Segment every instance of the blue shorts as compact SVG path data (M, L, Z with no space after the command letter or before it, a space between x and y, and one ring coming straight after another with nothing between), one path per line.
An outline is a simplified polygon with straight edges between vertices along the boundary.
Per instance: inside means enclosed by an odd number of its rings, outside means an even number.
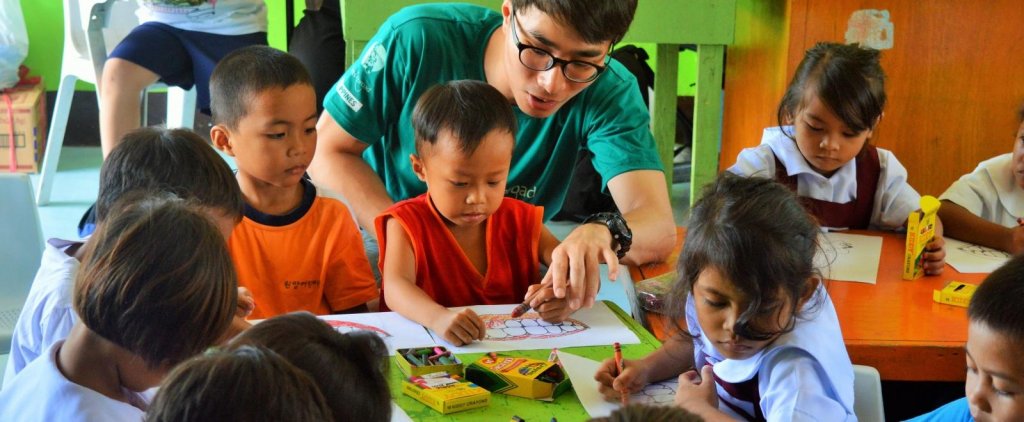
M235 49L251 45L267 45L266 33L262 32L233 36L182 30L162 23L148 22L135 27L115 48L108 57L116 57L139 65L159 75L161 82L189 90L194 84L197 88L197 107L205 113L209 114L209 80L214 67L220 59Z

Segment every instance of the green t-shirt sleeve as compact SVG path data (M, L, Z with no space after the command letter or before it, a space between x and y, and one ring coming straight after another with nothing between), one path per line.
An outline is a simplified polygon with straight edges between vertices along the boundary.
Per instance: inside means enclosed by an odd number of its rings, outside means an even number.
M387 122L398 122L407 94L406 76L410 46L417 44L410 37L416 37L417 31L409 31L410 23L406 22L399 27L395 26L396 17L392 17L383 23L377 33L368 43L358 59L346 70L341 78L325 96L324 108L338 124L357 139L371 145L380 141L385 134Z
M592 164L602 179L602 189L606 189L609 180L620 174L637 170L663 170L650 129L650 115L636 86L635 78L619 63L611 62L607 73L590 88L597 88L586 114L584 127L591 128L585 133L587 148L593 153Z

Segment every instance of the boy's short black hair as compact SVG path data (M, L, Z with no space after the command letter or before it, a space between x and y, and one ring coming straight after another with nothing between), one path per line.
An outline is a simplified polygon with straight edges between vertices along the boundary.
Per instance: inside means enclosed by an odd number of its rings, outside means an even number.
M485 136L496 129L508 132L514 136L517 128L517 121L508 99L492 86L482 81L470 80L457 80L434 86L428 89L418 100L412 116L417 156L422 154L421 146L425 143L434 145L442 132L448 130L459 143L459 150L466 154L472 154L479 146Z
M224 238L202 207L165 192L136 191L127 194L114 206L106 220L102 221L86 246L82 267L75 279L73 302L75 313L89 330L139 357L151 368L176 364L206 349L225 334L237 309L237 280L234 266Z
M224 124L230 128L235 128L237 124L248 112L247 105L257 93L273 88L283 89L298 84L312 85L312 80L307 70L297 58L285 52L267 46L255 45L238 49L224 57L215 67L210 78L210 105L214 124Z
M242 194L233 173L228 165L202 137L187 129L147 128L137 129L125 135L119 145L113 149L101 166L99 191L96 207L96 217L98 224L104 221L112 206L128 192L136 190L161 191L170 192L183 199L191 200L204 207L221 211L228 217L241 219L244 205Z
M983 281L974 294L969 304L968 313L969 320L973 323L981 323L993 330L1007 337L1019 345L1024 346L1024 256L1018 255L993 272Z
M272 351L261 347L246 346L230 351L219 351L195 358L174 369L159 390L146 414L146 422L217 421L275 422L280 421L305 422L322 422L332 420L331 415L317 386L306 374ZM346 380L355 384L359 380Z
M512 0L511 4L514 10L525 10L531 7L535 7L542 12L553 17L558 21L575 30L585 42L593 44L609 41L613 44L620 42L628 30L634 17L637 5L637 0Z

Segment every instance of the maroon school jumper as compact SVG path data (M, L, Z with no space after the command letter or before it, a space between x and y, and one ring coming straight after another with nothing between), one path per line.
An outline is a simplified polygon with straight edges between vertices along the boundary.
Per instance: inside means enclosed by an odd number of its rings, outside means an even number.
M862 151L855 157L857 189L855 199L843 204L806 197L800 197L801 202L806 210L816 217L820 225L827 227L858 229L867 229L870 223L881 169L876 146L866 144ZM790 188L793 192L797 192L797 176L789 176L786 167L779 159L775 156L776 170L775 179Z
M758 374L755 374L751 379L737 383L729 383L714 375L714 381L734 398L746 402L752 403L755 414L751 415L738 406L719 396L719 401L731 409L737 414L749 421L767 421L760 407L760 398L758 380Z

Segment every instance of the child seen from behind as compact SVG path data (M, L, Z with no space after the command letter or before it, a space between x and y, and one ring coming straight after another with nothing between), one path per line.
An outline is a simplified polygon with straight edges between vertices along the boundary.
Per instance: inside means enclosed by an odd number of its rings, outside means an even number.
M540 264L550 265L551 251L559 242L543 225L543 208L503 196L511 162L517 121L507 100L495 89L483 81L452 81L430 88L419 100L413 113L413 126L416 133L416 154L410 155L413 171L427 186L427 193L395 204L378 217L375 223L380 246L382 282L381 310L391 309L441 335L452 344L462 345L484 337L486 330L482 321L470 308L457 312L445 308L458 306L519 303L528 295L537 303L536 309L544 320L561 321L571 312L564 299L557 299L550 287L530 286L540 280Z
M159 191L170 192L183 199L193 201L213 220L226 240L241 219L243 203L240 191L229 166L200 136L187 129L140 128L127 134L104 161L100 171L99 195L95 207L98 223L102 223L115 204L133 190ZM45 354L52 344L68 336L78 318L73 311L72 296L74 281L88 241L76 242L53 238L48 241L41 263L11 338L11 350L4 379L5 386L13 380L15 375L37 357ZM240 313L233 329L237 331L245 327L244 318L252 305L247 291L240 291Z
M973 172L963 176L949 187L941 196L942 205L939 210L939 216L945 223L945 232L950 237L1016 254L1024 252L1024 216L1024 104L1017 112L1018 127L1014 138L1012 151L981 162Z
M691 213L686 242L679 258L678 280L670 294L670 311L676 321L685 320L687 325L657 350L643 359L624 362L625 371L616 376L614 359L605 360L595 377L603 394L610 399L642 389L646 384L679 376L680 386L675 402L683 408L708 420L736 419L784 421L803 420L853 421L853 371L841 334L836 312L814 265L819 227L788 188L770 179L742 177L726 173L706 189Z
M226 55L213 72L210 83L212 114L215 124L210 133L214 146L236 160L238 170L236 177L245 200L245 216L230 238L229 247L239 270L239 284L250 289L257 303L252 318L263 318L303 309L316 314L359 312L368 310L368 304L379 296L363 247L361 235L346 206L334 199L318 196L316 189L305 176L305 170L312 159L316 144L317 111L314 92L307 72L298 60L284 52L266 46L250 46Z
M270 318L243 332L229 343L228 350L251 346L261 346L272 350L308 375L318 386L332 412L335 421L348 421L385 422L391 419L391 398L386 376L388 364L388 351L383 341L373 333L361 331L342 334L311 314L304 312L296 312Z
M244 346L230 351L214 352L185 362L174 370L161 387L145 420L149 422L209 421L228 422L323 422L331 420L331 412L317 386L305 373L271 350L260 347Z
M207 348L224 335L234 316L237 304L236 277L223 235L201 209L171 195L142 192L124 197L98 227L86 248L84 261L74 285L74 309L79 318L66 339L55 343L49 350L22 370L0 394L0 421L139 421L148 407L147 398L142 392L157 386L172 367Z
M806 52L779 106L777 115L780 126L765 129L761 145L743 150L729 171L741 175L757 175L776 179L798 194L807 208L825 229L874 229L897 230L905 226L909 213L919 208L920 195L907 183L907 171L890 151L876 147L869 142L882 117L886 99L884 83L885 76L880 64L878 51L858 46L823 42L817 44ZM943 268L945 255L941 233L942 224L938 224L935 237L927 246L923 257L926 274L939 274Z

